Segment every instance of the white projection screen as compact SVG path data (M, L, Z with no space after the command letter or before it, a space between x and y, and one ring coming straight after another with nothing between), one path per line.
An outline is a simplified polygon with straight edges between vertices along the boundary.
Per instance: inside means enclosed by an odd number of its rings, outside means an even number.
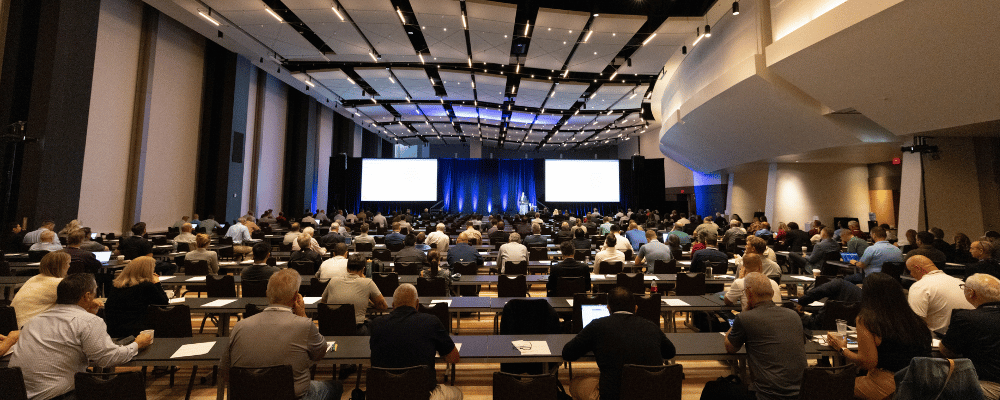
M620 202L619 165L618 160L545 160L545 202Z
M361 201L437 201L437 159L363 159L361 177Z

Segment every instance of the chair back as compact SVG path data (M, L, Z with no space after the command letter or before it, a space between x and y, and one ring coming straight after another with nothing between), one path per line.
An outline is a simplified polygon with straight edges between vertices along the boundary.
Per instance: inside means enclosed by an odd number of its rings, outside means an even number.
M207 297L237 297L234 277L231 275L206 275Z
M552 374L526 375L506 373L504 372L494 372L493 377L493 400L557 400L558 384L556 377Z
M813 283L813 287L818 287L831 281L837 278L837 276L825 275L819 275L818 277L817 275L815 282Z
M881 272L888 274L901 283L901 276L906 269L904 262L891 261L893 262L885 262L882 264L882 268Z
M626 260L634 260L634 251L631 249L627 249L627 250L623 252Z
M846 365L837 367L822 367L810 366L804 371L802 383L800 389L799 399L821 400L846 399L852 398L854 394L855 380L857 373L857 366L851 362Z
M443 297L448 295L447 281L443 278L439 277L433 277L429 278L421 277L417 277L416 288L420 296L437 297Z
M43 257L50 252L46 250L29 250L28 253L28 261L31 262L40 262Z
M607 293L579 293L574 294L573 309L573 319L571 333L578 333L583 329L582 320L582 310L581 306L585 304L607 304L608 300L608 296Z
M167 245L168 241L167 237L163 236L151 236L151 241L154 246L158 246Z
M399 281L398 274L394 272L388 273L373 273L371 278L376 285L383 296L391 296L399 285Z
M419 275L422 268L424 264L409 262L398 262L394 264L393 270L399 275Z
M200 260L194 261L185 259L183 264L184 270L184 274L190 276L207 276L209 272L208 262L205 260Z
M621 399L647 400L680 400L682 396L682 384L684 379L683 368L681 364L650 366L627 364L622 369Z
M355 251L358 252L369 252L373 251L374 246L374 242L365 242L361 243L355 243Z
M261 306L251 303L246 303L245 310L243 316L244 319L249 318L263 311L267 306Z
M317 306L318 324L319 332L325 336L356 336L356 325L354 304L333 304L319 303Z
M601 274L617 274L623 272L623 262L619 261L601 261L596 270Z
M677 265L676 259L672 259L668 261L659 260L655 260L653 264L653 272L657 274L675 274L680 273L680 269Z
M592 257L592 253L591 249L587 248L589 249L575 249L574 252L574 259L580 261L586 261L588 257Z
M837 276L841 276L840 269L840 265L833 263L829 261L824 261L824 262L821 268L821 275Z
M0 305L0 334L7 335L12 331L18 330L16 312L12 306L4 305Z
M110 398L128 400L146 400L144 372L136 371L107 373L95 373L79 372L75 374L75 398L79 400L105 400Z
M828 300L824 306L825 309L819 323L819 329L836 330L836 320L840 319L846 321L851 326L855 326L855 321L860 310L860 302L846 302L835 300Z
M193 243L185 242L176 242L177 246L177 251L180 252L186 252L191 251L190 245Z
M510 300L504 305L499 326L499 333L503 335L548 334L561 333L562 329L558 314L547 300L540 299L516 298Z
M634 294L637 307L636 315L644 318L652 322L658 326L660 325L661 305L661 293L651 293L646 295L640 294Z
M578 293L583 293L588 290L586 281L584 277L559 277L555 284L555 297L572 297Z
M292 252L293 250L293 244L291 243L286 244L281 242L278 246L278 251L283 252Z
M504 261L504 266L502 274L507 275L528 275L528 261Z
M231 367L229 374L229 399L234 400L266 399L285 400L292 400L296 399L294 384L295 382L291 365L281 365L260 368Z
M528 247L529 257L529 261L543 261L548 260L548 247Z
M452 265L451 264L452 272L461 274L463 277L468 276L473 276L478 275L479 267L475 262L457 262ZM478 296L480 292L481 287L477 285L463 285L458 287L458 293L462 296Z
M699 296L706 293L705 273L683 273L677 275L675 294L679 296Z
M386 248L391 252L397 252L405 248L405 244L401 243L395 243L391 244L386 244Z
M151 327L155 332L155 337L168 338L179 338L192 337L192 328L190 307L186 305L180 304L171 306L155 305L150 305L147 309L146 320L147 326Z
M497 287L498 297L527 297L528 291L525 275L498 275Z
M388 368L370 367L367 372L366 388L365 399L370 400L429 400L431 391L435 389L433 385L436 379L434 370L424 365L405 368Z
M266 297L267 280L242 280L241 284L242 288L242 297Z
M325 290L328 283L328 281L322 281L315 277L310 278L310 284L301 290L305 293L303 296L320 297Z
M228 245L230 246L234 244L234 241L232 237L223 236L220 236L226 233L223 231L218 239L218 242L220 246L224 246ZM225 228L219 228L221 230Z
M449 334L452 332L452 324L451 313L450 315L448 304L443 302L435 303L428 306L420 304L417 311L433 315L439 319L446 330Z
M18 367L5 367L0 369L0 387L4 387L4 391L0 391L0 400L28 400L22 370Z
M617 273L617 286L624 287L633 293L641 295L645 293L644 275L641 273L634 273L630 274L626 273Z
M70 266L67 271L67 275L79 273L86 273L86 265L83 260L79 259L74 259L70 261Z
M301 276L310 276L315 275L316 271L316 266L315 262L307 260L297 260L288 262L288 267L293 269L297 271Z
M393 261L392 253L391 250L379 248L372 251L372 257L380 261L389 262Z

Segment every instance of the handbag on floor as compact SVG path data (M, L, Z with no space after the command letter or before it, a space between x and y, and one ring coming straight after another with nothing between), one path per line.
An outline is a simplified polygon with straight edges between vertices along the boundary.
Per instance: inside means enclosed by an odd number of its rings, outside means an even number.
M730 375L726 377L720 377L715 380L706 383L700 398L702 400L751 400L750 394L746 386L738 376L734 375Z

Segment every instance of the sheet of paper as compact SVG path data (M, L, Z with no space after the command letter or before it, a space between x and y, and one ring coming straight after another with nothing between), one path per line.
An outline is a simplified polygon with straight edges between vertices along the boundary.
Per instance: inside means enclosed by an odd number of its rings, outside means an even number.
M815 301L811 303L807 306L814 307L823 307L824 305L824 303L819 301Z
M679 260L678 259L677 264L684 265L690 265L691 263L691 261L689 260Z
M218 299L220 300L215 300L211 302L204 304L203 307L221 307L236 301L236 299Z
M237 265L237 262L235 261L226 261L222 262L219 262L219 265L224 266L233 266Z
M28 266L40 266L40 262L34 262L32 263L25 264Z
M159 279L159 281L164 281L169 280L175 278L175 276L161 276L157 279Z
M645 276L644 275L644 280L647 281L654 281L659 280L658 277L649 275Z
M735 276L731 275L721 274L715 274L712 276L716 279L735 279Z
M203 282L207 279L206 278L205 276L194 276L196 277L191 277L185 280L185 281L190 282Z
M169 302L171 304L185 303L185 298L181 297L182 298L178 298L170 299Z
M304 304L314 304L322 299L322 297L303 297Z
M794 278L803 281L815 281L816 279L812 277L804 276L795 276L797 277L792 277Z
M444 303L448 305L450 308L452 300L433 300L432 299L431 304L442 303Z
M933 340L932 338L932 347L935 348L939 348L941 343L941 340L939 339L934 338Z
M549 265L551 264L551 260L541 260L537 262L541 264Z
M690 304L680 299L663 299L663 302L670 306L687 306Z
M207 354L214 346L215 342L206 342L202 343L199 343L182 345L170 358L177 358L195 356Z
M456 349L459 351L461 351L462 343L455 343Z
M600 275L590 274L591 280L595 280L604 279L604 275Z
M570 307L572 307L574 303L574 300L572 299L568 299L566 300Z
M727 333L728 332L720 332L721 335L725 337L726 337Z
M550 355L551 352L546 341L512 341L512 344L519 350L522 355Z

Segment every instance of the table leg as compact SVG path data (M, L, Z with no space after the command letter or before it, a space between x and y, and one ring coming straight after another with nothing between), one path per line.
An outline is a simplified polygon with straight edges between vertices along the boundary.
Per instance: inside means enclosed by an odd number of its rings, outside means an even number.
M220 377L217 381L217 400L223 400L225 396L225 384L224 380Z
M223 313L225 314L220 314L219 319L219 326L218 328L220 337L225 337L229 335L229 329L231 314L227 313Z

